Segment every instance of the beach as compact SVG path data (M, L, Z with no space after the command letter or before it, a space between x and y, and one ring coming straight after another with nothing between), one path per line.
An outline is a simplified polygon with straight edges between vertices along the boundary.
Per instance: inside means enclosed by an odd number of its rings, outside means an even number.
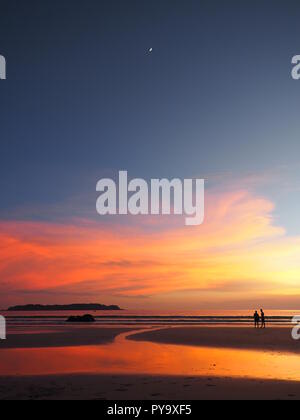
M124 332L133 330L135 329L117 328L95 328L83 326L76 326L74 327L52 327L50 328L32 327L26 331L18 330L13 333L9 334L7 340L1 341L0 344L0 349L19 349L63 347L98 345L112 343L119 334Z
M275 351L290 352L300 354L300 341L293 340L291 336L291 328L285 327L275 327L264 329L256 329L249 327L213 327L176 327L137 334L130 337L131 340L142 341L146 341L167 344L194 346L199 346L217 348L232 348L248 350Z
M138 376L72 375L66 376L7 378L0 378L1 400L109 400L126 401L149 400L159 401L164 400L264 400L298 400L300 396L300 384L296 382L224 378L173 377L157 376Z
M93 326L65 326L40 329L35 327L25 331L17 330L9 334L8 340L0 342L0 400L58 400L173 400L266 399L271 400L300 398L300 366L298 361L299 343L291 339L291 330L286 327L275 327L265 330L256 330L250 327L229 326L207 327L167 327L159 329L116 328Z

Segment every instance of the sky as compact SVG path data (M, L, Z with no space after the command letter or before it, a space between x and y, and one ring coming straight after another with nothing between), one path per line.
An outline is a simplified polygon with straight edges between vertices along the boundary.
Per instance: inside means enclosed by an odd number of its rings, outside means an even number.
M63 303L88 301L120 305L125 308L218 309L246 309L258 306L282 309L298 309L300 294L300 219L299 122L300 82L291 78L291 58L300 53L300 5L298 1L174 0L91 0L29 1L2 0L1 5L0 28L0 53L7 59L7 80L0 81L1 138L0 171L0 307L26 303ZM120 170L128 170L130 178L206 178L206 219L201 227L185 227L176 217L99 217L96 213L96 182L103 177L116 177Z

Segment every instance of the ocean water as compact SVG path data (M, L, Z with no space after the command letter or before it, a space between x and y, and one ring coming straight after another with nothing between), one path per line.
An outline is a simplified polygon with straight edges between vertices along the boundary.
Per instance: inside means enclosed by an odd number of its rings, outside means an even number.
M173 325L246 325L252 324L253 320L253 311L245 310L210 310L188 311L160 311L146 310L142 311L126 310L120 311L89 311L95 317L97 325L117 326L134 325L148 326ZM65 325L67 318L72 315L83 315L87 312L75 311L64 311L18 312L0 311L0 315L5 316L8 326L50 326ZM266 318L268 324L281 325L287 325L291 324L292 318L300 314L300 309L298 310L265 310Z

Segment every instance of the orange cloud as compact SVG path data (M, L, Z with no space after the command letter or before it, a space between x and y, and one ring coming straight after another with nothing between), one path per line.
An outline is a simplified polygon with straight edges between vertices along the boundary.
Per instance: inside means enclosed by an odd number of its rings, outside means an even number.
M147 305L154 306L159 301L176 302L188 308L192 290L194 298L207 302L223 302L227 299L242 299L246 297L263 295L267 298L299 293L300 289L297 285L300 273L300 237L289 238L281 227L274 225L272 217L274 206L269 201L244 191L218 194L207 194L205 224L198 227L185 227L175 218L154 217L133 219L135 224L129 227L121 224L99 224L89 221L74 222L66 224L31 222L0 222L0 289L2 305L37 300L37 296L48 302L82 301L86 300L106 302L112 299L123 302L125 298L130 300L132 306L136 305L142 297L148 297Z

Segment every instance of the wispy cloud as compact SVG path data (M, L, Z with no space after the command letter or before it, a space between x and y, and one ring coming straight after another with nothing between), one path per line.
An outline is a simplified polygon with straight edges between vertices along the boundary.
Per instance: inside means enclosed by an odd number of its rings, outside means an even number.
M300 237L287 237L283 228L275 225L273 217L274 204L245 190L233 192L209 192L207 196L205 224L199 227L185 227L174 218L134 218L129 226L121 223L102 224L89 220L78 220L67 223L4 221L0 223L0 283L1 305L41 298L50 302L91 297L95 300L102 300L106 297L131 298L133 303L139 299L149 298L147 304L154 306L157 299L163 299L168 305L168 296L178 293L177 301L181 300L181 306L189 306L188 300L192 289L198 291L200 300L213 301L244 299L250 295L277 299L280 294L300 294L298 283L300 272Z

